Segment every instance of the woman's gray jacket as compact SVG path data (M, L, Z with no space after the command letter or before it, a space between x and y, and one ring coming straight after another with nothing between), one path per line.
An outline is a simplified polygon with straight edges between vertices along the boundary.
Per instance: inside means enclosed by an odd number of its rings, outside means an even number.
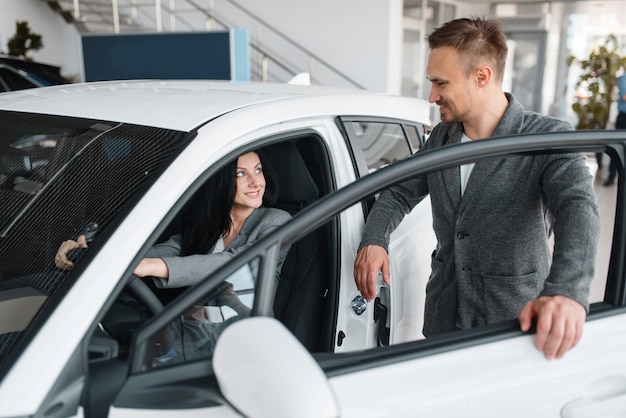
M541 295L562 295L578 301L587 308L590 283L593 277L600 222L590 173L585 155L570 153L513 157L499 160L476 163L463 196L460 192L460 171L457 167L414 178L381 193L368 217L360 247L371 244L381 245L388 250L389 236L405 215L426 196L430 195L437 246L432 256L431 273L427 286L424 326L425 336L461 328L467 328L516 318L525 303ZM491 137L524 133L572 130L571 126L565 122L524 110L520 103L508 93L509 106ZM463 126L459 123L439 123L420 152L462 142ZM556 244L553 255L548 241L553 231ZM406 280L411 278L391 278Z
M156 286L170 288L190 286L204 279L218 268L249 247L256 241L274 230L281 225L287 222L291 217L288 213L280 209L260 207L254 210L246 220L240 232L226 248L223 252L181 256L181 235L179 234L173 236L164 243L158 244L148 251L147 257L162 258L168 266L169 276L167 280L155 280ZM289 247L281 251L276 271L276 281L278 281L283 264L288 252Z

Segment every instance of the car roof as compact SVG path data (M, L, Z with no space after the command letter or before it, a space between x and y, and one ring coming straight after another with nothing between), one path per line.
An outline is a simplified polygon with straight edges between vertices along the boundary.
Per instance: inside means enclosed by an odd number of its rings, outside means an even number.
M191 131L211 120L226 113L262 105L273 104L283 108L287 104L291 110L301 109L302 117L317 115L343 115L380 116L420 122L429 126L430 109L427 102L421 99L393 96L387 94L354 89L271 83L192 80L131 80L81 83L10 92L0 94L0 110L78 117L136 124L185 131Z

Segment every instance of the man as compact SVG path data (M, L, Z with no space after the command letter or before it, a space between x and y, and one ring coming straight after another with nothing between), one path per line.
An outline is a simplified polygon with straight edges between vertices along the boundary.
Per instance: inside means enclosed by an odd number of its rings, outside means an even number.
M617 78L618 96L618 115L615 124L615 129L626 129L626 74L622 74L621 76ZM609 168L609 175L604 185L607 186L613 185L617 174L617 167L612 158Z
M593 276L599 227L599 218L590 174L582 153L518 157L449 169L412 179L381 193L368 218L355 263L354 275L357 288L366 300L374 299L378 270L382 271L384 281L390 286L388 249L389 237L407 212L430 193L437 247L432 257L432 271L427 287L424 326L424 333L427 337L440 333L518 318L523 331L529 330L533 318L537 317L536 347L549 359L561 357L581 339L588 306L589 286ZM422 151L467 141L521 133L572 130L571 126L563 121L525 111L513 95L504 93L502 85L507 50L506 39L497 20L458 19L449 22L434 31L428 39L431 50L427 67L427 77L433 86L428 100L440 106L441 122L433 130ZM556 246L552 257L549 245L549 232L554 229Z

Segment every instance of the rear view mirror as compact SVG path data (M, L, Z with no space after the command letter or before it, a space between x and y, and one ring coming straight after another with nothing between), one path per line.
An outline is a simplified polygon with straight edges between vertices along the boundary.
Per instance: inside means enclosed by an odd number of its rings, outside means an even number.
M41 188L41 183L28 180L32 173L33 168L30 157L26 152L18 149L9 148L0 153L0 187L8 188L28 194L36 194Z
M26 177L31 174L32 168L31 160L29 156L26 152L19 150L10 148L0 153L0 174L9 177L18 177L16 176Z
M213 368L222 393L227 400L244 416L252 418L306 418L339 417L339 410L337 402L325 374L309 353L285 327L277 319L264 317L252 317L234 323L225 329L217 342L213 357Z

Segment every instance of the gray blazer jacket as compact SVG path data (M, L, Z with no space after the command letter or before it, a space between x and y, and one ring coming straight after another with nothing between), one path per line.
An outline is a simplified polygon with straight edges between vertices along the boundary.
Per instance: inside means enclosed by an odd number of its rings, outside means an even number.
M405 215L429 193L431 198L434 229L438 245L432 255L431 274L427 286L424 327L425 336L461 328L467 328L516 318L525 303L541 295L563 295L578 301L588 309L589 286L593 276L600 222L591 177L584 154L556 154L552 155L523 156L476 164L469 179L464 195L460 194L460 172L458 167L415 178L382 192L368 217L361 245L376 244L388 248L389 236ZM568 130L573 129L565 122L526 111L512 95L507 94L509 106L492 137L523 133ZM463 132L462 123L439 123L421 151L459 143ZM548 239L554 231L556 245L552 256Z
M230 244L225 248L223 252L192 255L188 256L180 256L181 250L181 234L175 235L165 242L156 245L147 253L146 257L158 257L163 259L169 268L169 280L155 280L156 286L170 288L189 286L199 282L221 266L250 246L256 241L274 230L281 225L287 222L291 217L287 212L279 209L262 207L254 210L245 222L240 232ZM281 252L279 262L276 269L276 281L278 281L281 270L289 249L289 247Z

